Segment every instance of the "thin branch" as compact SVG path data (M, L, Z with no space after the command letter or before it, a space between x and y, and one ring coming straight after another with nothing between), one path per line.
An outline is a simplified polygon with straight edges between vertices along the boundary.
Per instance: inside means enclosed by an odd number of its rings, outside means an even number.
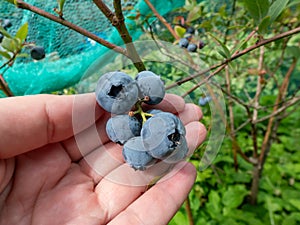
M233 102L231 98L230 97L228 101L229 119L229 132L230 136L234 143L236 143L237 143L236 137L234 133L235 128L234 125L234 119L233 106ZM227 67L226 65L225 70L226 76L225 74L226 81L227 91L230 96L231 96L231 90L230 75L228 65ZM234 166L236 171L238 170L237 151L237 146L234 144L233 144L232 148L233 152Z
M66 20L54 15L47 12L41 9L31 5L21 0L17 0L17 7L23 9L28 10L34 13L51 20L69 28L89 38L106 47L124 55L128 58L129 56L126 50L114 44L107 41L88 31Z
M201 86L205 83L207 83L209 79L216 75L217 74L224 69L227 65L228 64L224 64L212 73L206 77L201 81L194 86L192 88L182 95L182 97L185 97ZM171 88L172 85L171 85L166 88L167 89ZM207 73L209 71L208 69ZM192 75L191 77L193 77ZM190 78L189 76L188 78Z
M270 114L266 116L256 120L255 124L262 122L278 115L285 111L286 109L300 102L300 96L296 97L294 97L294 98L287 102L286 103L286 104L274 111Z
M228 99L230 99L241 105L245 108L247 109L245 110L250 110L250 107L252 106L250 106L239 98L240 97L237 97L231 93L230 93L220 85L217 83L213 81L210 82L219 89L225 94L230 98Z
M287 106L285 110L284 108L283 111L282 115L278 116L278 119L281 120L289 116L294 113L298 110L298 107L295 107L291 110L287 112L286 113L286 109L289 107L291 106L288 106L288 107ZM300 100L300 99L298 100L299 102Z
M13 96L14 96L14 95L10 89L8 85L4 79L1 73L0 75L0 90L2 90L5 94L5 95L10 97Z
M296 28L291 30L272 37L268 39L261 40L261 41L241 51L239 51L233 54L231 58L227 59L220 63L213 65L210 67L193 75L186 78L180 80L166 87L166 89L169 89L175 87L193 79L202 75L210 71L220 67L225 68L223 66L236 59L260 47L266 45L275 41L295 34L300 33L300 26Z
M191 208L190 201L189 197L187 197L185 201L185 208L187 213L189 224L190 225L194 225L194 221Z
M229 19L227 22L226 26L226 30L224 36L224 44L226 44L226 40L227 42L226 38L228 35L230 28L229 30L230 24L232 21L232 19ZM232 6L231 9L231 13L230 17L233 17L235 13L236 5L236 0L233 0Z
M260 52L258 70L259 76L257 76L257 80L256 93L253 99L253 104L254 108L252 116L251 127L251 133L253 144L253 157L256 158L258 157L258 153L257 136L257 128L255 122L257 120L258 112L257 108L259 107L259 99L262 92L262 83L263 75L261 71L263 70L264 54L264 46L261 46L260 48Z
M178 36L172 27L158 12L149 0L145 0L145 1L148 6L152 11L156 17L157 17L159 21L160 20L169 31L176 40L179 40L180 37Z
M288 85L290 78L291 75L295 68L297 63L297 58L296 60L294 57L293 62L290 67L286 74L282 84L279 91L275 104L275 105L273 109L273 113L275 113L278 109L278 103L281 102L283 97L285 96ZM260 152L259 160L260 164L263 163L266 155L266 152L269 142L274 121L275 120L275 116L271 116L273 117L270 117L267 127L266 134L265 134L261 149L261 154Z
M216 69L221 66L223 68L225 68L224 64L225 65L227 65L227 61L226 63L222 63L216 64L212 66L207 69L200 71L197 73L193 75L182 79L166 87L167 90L172 88L176 86L178 86L195 78L201 76L210 71L214 69ZM255 34L256 33L258 28L257 28L251 32L244 41L245 42L249 41ZM237 54L238 52L237 50L233 55Z
M242 123L239 127L234 130L234 134L238 134L236 133L251 122L251 119L247 119L244 123Z

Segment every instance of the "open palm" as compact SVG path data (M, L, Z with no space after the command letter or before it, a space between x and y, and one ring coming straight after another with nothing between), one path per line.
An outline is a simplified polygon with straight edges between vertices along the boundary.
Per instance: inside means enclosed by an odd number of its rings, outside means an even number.
M49 224L53 225L70 224L78 225L91 224L166 224L178 209L188 194L193 184L196 172L191 164L184 162L178 164L170 171L168 176L149 189L145 181L143 172L135 171L123 162L120 146L109 141L105 133L105 124L110 115L95 104L95 98L93 94L86 94L75 97L81 99L76 106L76 113L82 116L82 120L74 135L74 102L75 96L63 96L41 95L0 99L0 106L0 192L0 224L36 224L40 225ZM190 153L205 139L206 131L202 124L198 122L202 115L199 108L191 104L185 104L182 99L174 95L167 95L163 102L156 107L178 114L186 126L187 132L187 137ZM96 122L92 123L84 116L89 113L92 107ZM78 146L78 142L85 143L83 148ZM95 127L98 132L95 138Z

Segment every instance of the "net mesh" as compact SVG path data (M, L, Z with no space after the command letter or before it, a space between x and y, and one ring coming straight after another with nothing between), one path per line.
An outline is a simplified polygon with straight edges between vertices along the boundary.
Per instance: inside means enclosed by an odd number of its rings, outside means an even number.
M26 41L31 42L44 47L46 52L46 58L40 61L35 61L30 58L24 58L18 59L12 67L4 73L4 78L15 95L22 95L43 93L47 93L68 87L79 81L89 66L96 60L100 60L109 49L74 31L54 22L26 10L19 9L10 4L5 1L0 1L0 20L9 19L13 25L9 30L10 34L15 34L19 27L23 24L27 22L29 26L29 32ZM123 43L118 33L94 4L89 0L67 0L64 7L64 18L69 21L117 45L122 45ZM134 17L138 14L148 18L150 22L155 19L151 11L143 0L129 0L127 1L122 1L122 5L126 23L133 40L137 40L142 33L142 30L136 22L130 18ZM183 5L185 0L168 0L164 1L156 0L151 0L152 3L161 15L165 15L174 9ZM57 6L57 1L28 0L25 2L38 7L48 12L53 13L53 9ZM112 8L112 0L106 0L105 3ZM4 64L0 57L0 65Z

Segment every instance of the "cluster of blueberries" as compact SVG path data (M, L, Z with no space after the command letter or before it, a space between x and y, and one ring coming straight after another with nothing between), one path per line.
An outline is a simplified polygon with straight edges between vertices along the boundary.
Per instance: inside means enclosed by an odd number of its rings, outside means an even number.
M205 46L204 42L200 40L198 44L198 45L192 42L191 41L195 33L195 29L192 27L187 27L186 30L184 37L179 40L179 46L183 48L185 48L190 52L196 52L198 48L201 49Z
M31 58L36 60L40 60L44 58L45 58L45 52L44 47L40 46L35 46L30 49L30 54ZM1 26L6 30L11 27L12 27L12 24L10 20L8 19L4 19L2 22ZM1 44L4 38L4 35L0 32L0 42Z
M163 82L158 75L150 71L141 71L134 79L124 72L117 71L106 73L99 78L95 91L97 103L106 111L112 113L112 117L107 121L106 130L108 136L110 140L123 146L122 153L125 160L134 170L144 170L159 161L162 160L168 163L175 163L185 158L188 152L188 148L185 136L186 132L183 124L179 118L173 114L156 109L152 109L144 111L146 105L155 105L161 102L165 95L165 88Z

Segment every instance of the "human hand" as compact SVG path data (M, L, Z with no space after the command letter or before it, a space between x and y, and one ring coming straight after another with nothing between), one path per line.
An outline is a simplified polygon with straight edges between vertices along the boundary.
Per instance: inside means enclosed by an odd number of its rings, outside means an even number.
M149 189L144 185L137 185L140 173L135 177L134 170L124 163L121 152L121 146L109 141L105 132L105 124L110 115L95 104L95 94L85 94L72 96L38 95L0 99L0 216L0 224L36 225L55 225L70 224L74 225L95 224L149 224L153 225L166 224L176 212L187 196L194 182L196 174L195 168L189 163L183 162L176 165L171 176L162 180ZM166 111L177 112L186 127L188 145L191 153L205 139L206 131L203 125L198 122L202 115L201 110L193 104L186 104L180 97L172 95L166 95L165 99L157 107ZM81 116L74 130L74 114ZM92 108L94 121L88 119ZM116 183L112 178L120 179Z

